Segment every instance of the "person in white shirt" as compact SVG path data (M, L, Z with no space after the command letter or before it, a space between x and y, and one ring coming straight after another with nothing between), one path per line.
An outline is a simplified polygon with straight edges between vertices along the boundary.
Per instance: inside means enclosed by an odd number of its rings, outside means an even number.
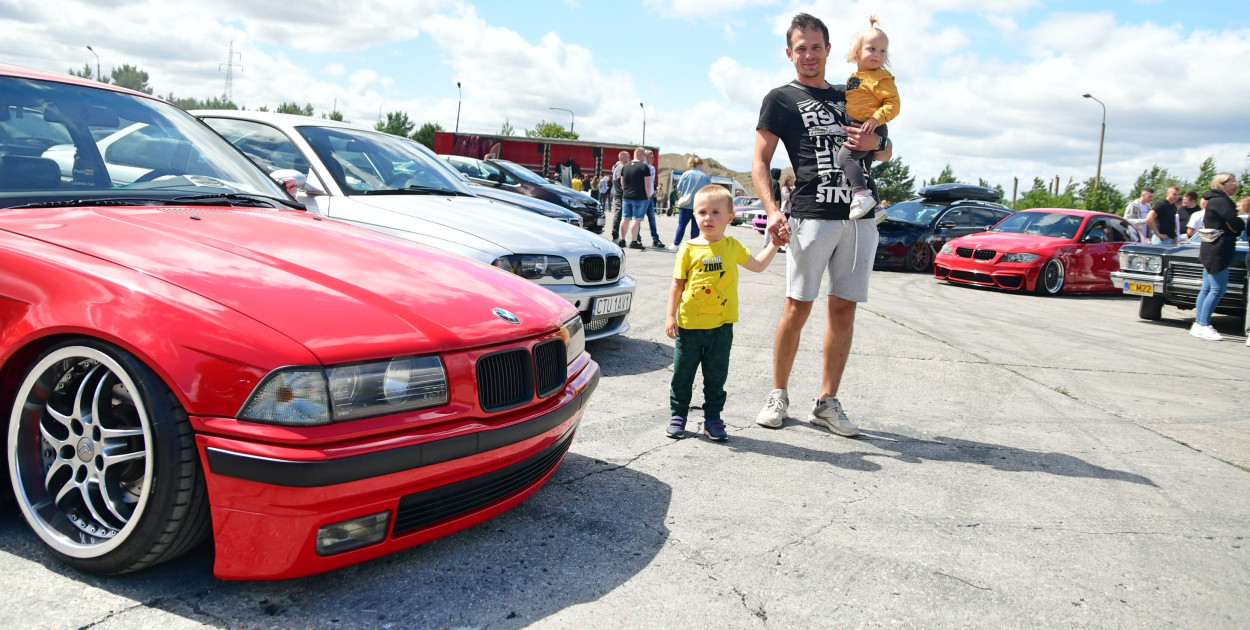
M1123 216L1128 222L1138 229L1144 242L1150 242L1150 234L1146 222L1146 218L1151 209L1151 202L1154 196L1154 190L1151 188L1143 188L1140 192L1139 199L1129 202L1126 208Z

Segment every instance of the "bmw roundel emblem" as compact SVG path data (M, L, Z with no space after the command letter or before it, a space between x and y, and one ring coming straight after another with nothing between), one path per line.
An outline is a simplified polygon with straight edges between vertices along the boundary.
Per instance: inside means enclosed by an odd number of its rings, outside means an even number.
M491 310L495 315L508 322L514 324L519 324L520 320L516 315L507 310L497 307L496 307Z

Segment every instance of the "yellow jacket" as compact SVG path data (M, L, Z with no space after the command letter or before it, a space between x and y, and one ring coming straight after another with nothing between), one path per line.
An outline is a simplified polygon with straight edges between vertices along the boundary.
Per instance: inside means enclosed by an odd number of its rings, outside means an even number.
M874 117L879 125L885 125L899 114L900 101L893 75L884 69L859 71L852 74L847 84L846 99L846 113L856 120L862 122Z

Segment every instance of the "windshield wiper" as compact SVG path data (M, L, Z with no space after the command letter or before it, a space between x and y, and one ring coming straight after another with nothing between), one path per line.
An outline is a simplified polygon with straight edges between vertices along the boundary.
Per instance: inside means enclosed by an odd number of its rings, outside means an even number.
M227 205L257 206L272 207L275 202L293 208L303 208L300 204L274 197L237 193L210 193L175 197L167 201L172 204L195 205L219 205L223 202Z
M161 200L149 198L104 198L102 199L73 199L43 202L38 202L7 207L10 209L78 207L101 206L137 206L160 205L165 203Z
M410 185L403 188L395 189L373 190L364 191L360 194L367 195L402 194L436 195L453 196L472 196L453 189L448 189L417 185Z

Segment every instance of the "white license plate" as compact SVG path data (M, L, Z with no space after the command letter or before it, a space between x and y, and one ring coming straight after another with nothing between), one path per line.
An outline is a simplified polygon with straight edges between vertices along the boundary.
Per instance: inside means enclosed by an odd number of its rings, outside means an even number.
M629 311L631 302L631 294L626 293L612 296L596 298L592 310L592 316L599 316L615 314Z
M603 217L597 217L596 220L596 225L599 226L604 226L605 224L605 218Z

